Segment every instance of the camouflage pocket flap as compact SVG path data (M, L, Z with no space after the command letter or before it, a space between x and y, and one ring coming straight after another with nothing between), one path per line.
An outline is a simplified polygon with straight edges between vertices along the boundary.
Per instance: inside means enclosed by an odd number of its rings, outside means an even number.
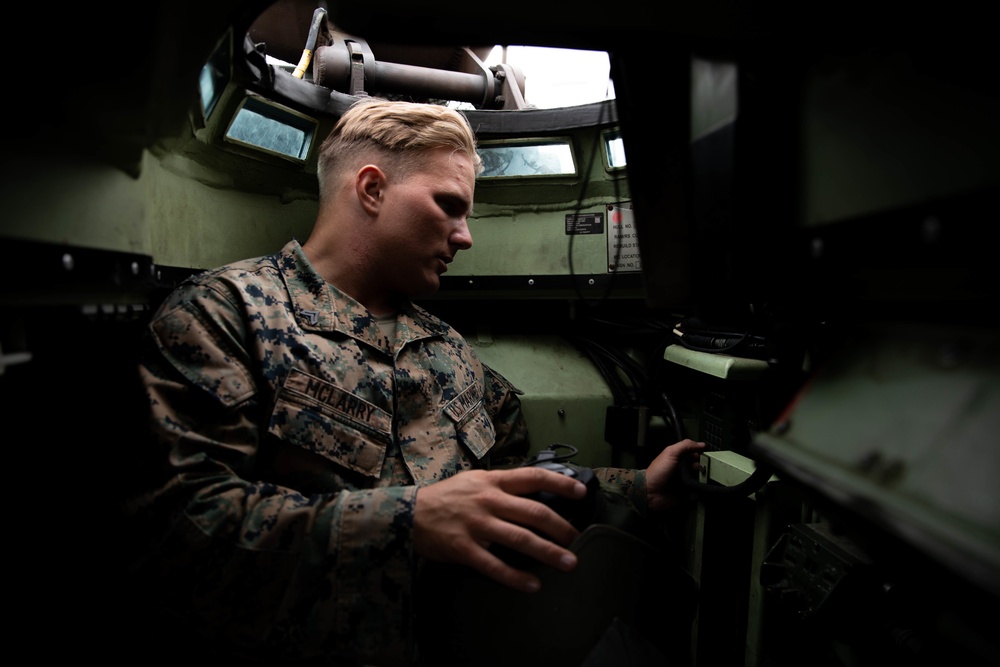
M280 390L271 418L269 432L285 441L302 447L338 464L371 477L379 477L387 447L391 439L391 416L376 406L330 383L294 369Z
M457 436L459 443L468 449L478 459L482 459L492 448L495 443L495 428L486 410L481 408L470 415L457 428Z

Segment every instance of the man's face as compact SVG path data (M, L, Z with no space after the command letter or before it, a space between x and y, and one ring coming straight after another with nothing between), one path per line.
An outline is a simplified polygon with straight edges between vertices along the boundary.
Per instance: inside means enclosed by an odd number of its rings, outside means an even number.
M412 297L433 292L440 287L440 278L458 251L472 247L472 238L467 223L467 216L471 213L475 183L475 176L472 162L468 157L449 148L428 151L420 168L401 180L397 178L386 183L378 219L379 249L384 285L391 293Z

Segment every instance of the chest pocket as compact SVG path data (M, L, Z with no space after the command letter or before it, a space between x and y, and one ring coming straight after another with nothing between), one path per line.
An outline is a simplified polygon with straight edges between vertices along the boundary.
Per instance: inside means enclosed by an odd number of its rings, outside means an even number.
M482 459L489 451L495 443L495 428L484 405L482 387L478 384L472 384L444 406L443 411L455 424L456 434L459 444L465 447L478 459Z
M293 444L363 475L378 478L391 440L391 415L371 403L333 384L298 370L293 369L279 392L269 425L269 432L283 441Z

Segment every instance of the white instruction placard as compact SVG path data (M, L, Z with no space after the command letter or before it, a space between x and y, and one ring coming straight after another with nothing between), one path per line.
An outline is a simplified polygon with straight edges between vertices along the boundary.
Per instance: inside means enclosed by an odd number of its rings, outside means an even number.
M638 238L634 223L633 211L629 205L612 206L608 207L608 225L609 231L607 235L608 272L641 272L641 259Z

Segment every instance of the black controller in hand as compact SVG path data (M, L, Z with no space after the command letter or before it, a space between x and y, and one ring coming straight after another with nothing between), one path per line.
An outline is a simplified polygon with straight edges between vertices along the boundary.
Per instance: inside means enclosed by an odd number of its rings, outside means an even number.
M565 461L576 453L576 449L568 445L557 443L538 453L536 458L524 464L525 467L541 467L577 479L587 486L587 493L584 499L571 499L548 492L537 492L526 496L547 505L569 521L578 529L582 530L588 525L593 514L596 493L599 486L599 481L590 468L582 467ZM559 456L556 452L557 448L567 448L572 450L571 454Z
M548 492L537 492L525 497L544 503L565 518L576 528L581 531L593 521L600 483L591 469L566 462L578 452L573 446L556 443L541 452L535 458L524 463L522 467L540 467L575 478L586 485L588 494L582 499L575 499L564 497ZM538 563L525 555L501 545L493 544L490 550L514 567L529 568ZM559 448L568 448L572 453L561 455L556 453Z

